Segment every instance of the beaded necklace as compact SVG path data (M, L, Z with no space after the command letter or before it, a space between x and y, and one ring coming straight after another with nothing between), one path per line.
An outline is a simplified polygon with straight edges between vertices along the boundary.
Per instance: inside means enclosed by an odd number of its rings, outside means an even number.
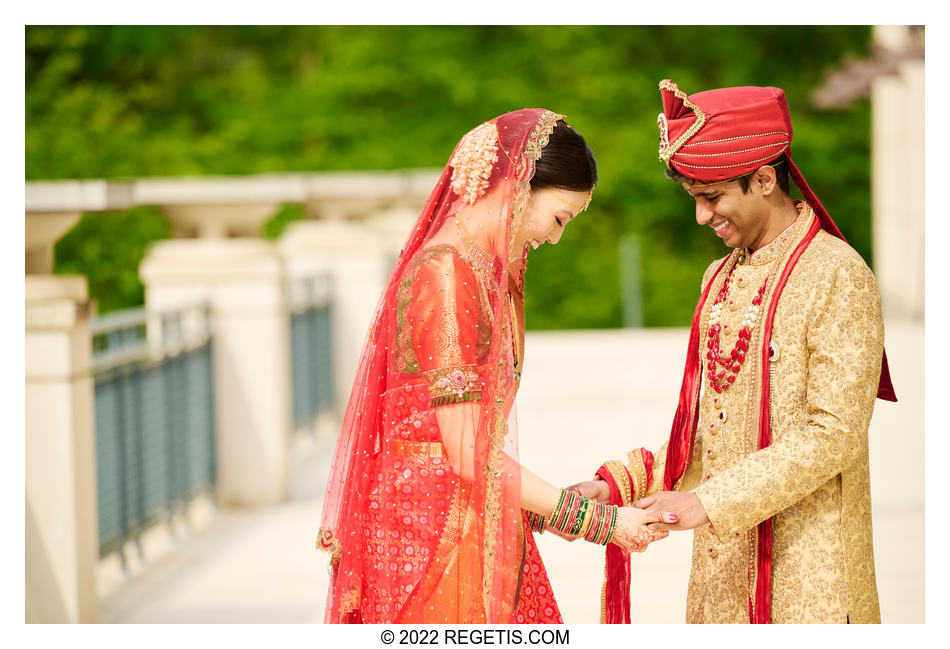
M785 254L790 241L808 219L801 219L801 211L798 217L777 237L769 244L758 252L759 256L763 254L774 255L773 268L763 281L746 312L735 345L727 357L720 352L720 333L722 328L719 323L729 292L734 272L743 262L748 254L751 262L755 257L756 252L751 254L744 250L740 251L730 271L719 290L709 314L709 327L707 331L706 377L710 385L717 393L725 391L734 383L748 352L753 332L759 321L761 304L770 279L778 270L778 266Z
M728 295L733 274L744 258L744 251L736 259L721 287L710 310L709 327L707 331L707 369L706 376L710 385L717 393L726 390L734 383L746 356L753 331L758 323L761 304L770 276L766 276L751 303L742 322L736 343L727 357L720 352L720 338L721 326L719 322Z

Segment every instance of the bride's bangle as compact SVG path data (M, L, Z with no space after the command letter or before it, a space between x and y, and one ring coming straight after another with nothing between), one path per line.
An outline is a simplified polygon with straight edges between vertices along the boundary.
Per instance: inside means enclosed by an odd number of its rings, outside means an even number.
M529 526L531 530L540 534L544 532L547 523L545 517L532 511L528 511L528 518Z
M594 512L592 522L584 539L596 544L605 545L609 543L613 536L619 512L618 507L614 505L598 504Z
M597 503L592 500L590 500L584 515L583 520L577 535L582 538L586 538L596 516L598 509Z
M611 505L608 509L610 520L606 532L600 541L594 541L605 545L609 544L613 537L619 515L619 508L615 505Z
M606 545L612 540L619 512L617 505L600 504L593 500L562 489L558 502L548 521L550 527L562 533L577 537L581 537L595 544Z
M590 512L595 504L590 498L582 497L580 501L574 521L570 528L569 535L578 537L583 536L581 531L584 527L584 524Z
M564 534L576 535L580 525L583 521L578 519L582 502L584 498L573 492L561 489L558 502L554 510L551 515L549 522L550 527Z
M592 508L589 524L584 532L583 539L590 541L596 537L604 517L605 508L602 505L598 504Z

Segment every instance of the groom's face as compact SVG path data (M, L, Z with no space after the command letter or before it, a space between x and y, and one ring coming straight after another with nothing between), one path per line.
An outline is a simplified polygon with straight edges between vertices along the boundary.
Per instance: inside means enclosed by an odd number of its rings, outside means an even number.
M744 191L737 179L728 182L712 185L697 185L683 184L684 189L695 200L696 220L699 225L709 226L730 248L748 248L755 250L765 243L764 239L770 206L754 183L750 183L748 191Z

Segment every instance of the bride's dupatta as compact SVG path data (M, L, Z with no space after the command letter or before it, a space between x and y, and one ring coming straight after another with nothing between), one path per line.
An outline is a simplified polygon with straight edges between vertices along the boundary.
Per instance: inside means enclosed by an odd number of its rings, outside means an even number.
M536 546L525 532L521 509L517 437L513 408L521 368L523 339L520 303L527 249L513 250L514 235L524 215L534 166L560 116L542 109L525 109L502 115L473 129L459 142L399 256L373 318L343 422L328 483L318 546L331 552L331 580L325 622L506 623L514 621L522 579ZM466 242L488 231L493 248L447 244L443 228L473 229Z

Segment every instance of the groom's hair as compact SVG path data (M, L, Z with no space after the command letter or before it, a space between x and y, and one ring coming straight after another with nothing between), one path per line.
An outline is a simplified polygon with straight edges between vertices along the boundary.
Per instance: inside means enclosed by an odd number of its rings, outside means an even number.
M781 190L786 194L790 194L790 185L787 161L788 161L787 155L783 153L782 155L763 166L772 166L776 173L776 181ZM671 166L665 172L666 177L680 183L692 184L697 181L681 173ZM739 183L743 193L748 193L749 188L753 171L733 179Z

